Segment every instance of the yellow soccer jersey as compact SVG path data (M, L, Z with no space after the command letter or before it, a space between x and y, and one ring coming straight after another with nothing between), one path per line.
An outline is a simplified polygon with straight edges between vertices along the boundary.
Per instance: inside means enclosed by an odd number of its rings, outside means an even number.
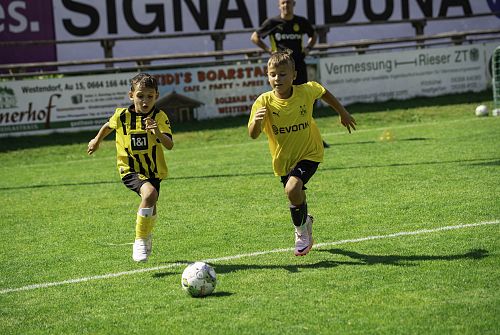
M267 113L263 123L263 127L262 131L267 135L271 154L274 173L278 176L286 176L296 164L302 160L309 160L317 162L322 162L324 153L323 142L318 128L313 118L313 105L316 99L320 98L325 92L324 87L315 82L309 82L301 85L294 85L292 96L287 99L281 99L275 96L272 91L264 93L257 98L253 105L248 125L250 125L257 110L261 107L267 107Z
M145 125L144 119L149 116L156 121L161 132L170 136L172 135L169 119L165 112L160 110L155 107L147 114L135 113L133 106L127 108L117 108L114 114L109 121L109 127L116 130L117 165L121 178L130 173L138 173L148 178L156 178L163 179L168 175L168 171L161 142L157 139L155 135L144 129Z

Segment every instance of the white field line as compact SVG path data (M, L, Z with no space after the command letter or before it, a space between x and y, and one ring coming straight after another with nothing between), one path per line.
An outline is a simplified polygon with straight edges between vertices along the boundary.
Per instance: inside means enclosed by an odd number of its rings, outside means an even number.
M64 285L73 284L104 279L109 279L123 276L170 269L188 264L179 262L166 265L114 273L78 278L55 282L36 284L15 288L8 288L0 290L0 294L5 294L23 291L28 291L38 289ZM399 237L425 234L444 231L460 229L499 224L500 220L450 226L446 226L437 228L395 233L386 235L371 236L353 239L349 239L329 242L315 244L313 248L320 248L330 246L374 240ZM265 251L261 251L243 254L206 259L201 261L208 263L215 263L225 261L271 254L275 253L290 252L295 248L284 248Z
M121 246L132 245L135 243L131 242L127 242L123 243L104 243L101 245L108 246Z

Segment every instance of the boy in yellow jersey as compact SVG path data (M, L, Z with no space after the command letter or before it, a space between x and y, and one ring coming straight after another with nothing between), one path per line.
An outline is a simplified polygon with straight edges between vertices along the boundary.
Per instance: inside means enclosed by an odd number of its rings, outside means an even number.
M272 54L268 62L268 79L273 91L261 94L253 104L248 125L248 131L251 138L256 139L263 132L267 135L272 159L273 169L276 176L280 176L289 202L292 221L295 227L295 246L294 255L299 256L307 255L313 245L312 230L313 217L308 214L305 190L305 185L314 174L318 166L323 160L324 151L320 132L313 118L313 105L316 99L320 98L339 114L342 125L346 127L350 133L351 129L355 130L355 120L332 94L317 82L309 82L299 85L293 85L296 74L294 61L288 51L279 51Z
M131 88L129 92L129 98L134 103L127 108L117 108L113 116L101 128L95 138L89 141L87 153L92 155L98 148L103 139L112 132L116 131L117 164L120 175L125 186L139 194L141 198L136 220L136 226L135 241L133 247L133 260L137 262L145 262L151 253L152 247L152 231L156 218L156 206L160 190L160 182L167 176L168 172L163 152L163 148L171 150L174 144L169 120L166 113L156 107L155 103L159 96L158 85L156 79L148 74L141 73L131 79Z

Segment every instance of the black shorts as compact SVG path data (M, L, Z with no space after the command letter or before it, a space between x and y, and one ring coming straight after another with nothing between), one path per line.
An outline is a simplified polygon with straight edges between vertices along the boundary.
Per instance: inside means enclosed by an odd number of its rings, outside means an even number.
M306 184L315 173L320 163L318 162L307 160L303 160L298 162L289 174L285 176L281 176L281 181L285 187L291 175L298 178L303 182L303 190L307 189L305 186Z
M122 182L124 183L126 187L140 195L140 189L142 185L148 182L152 184L155 188L159 196L160 190L160 185L161 179L153 178L147 178L143 175L136 173L129 173L122 178Z

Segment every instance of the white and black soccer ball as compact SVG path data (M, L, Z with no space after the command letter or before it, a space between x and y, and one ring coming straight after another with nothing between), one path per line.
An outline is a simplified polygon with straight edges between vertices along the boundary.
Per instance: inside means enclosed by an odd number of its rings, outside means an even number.
M484 116L488 116L488 109L486 105L480 105L476 107L475 111L475 115L480 117Z
M203 297L211 294L214 290L216 286L217 282L216 273L213 267L203 262L196 262L188 265L185 269L182 274L181 284L183 289L189 293L193 297Z

